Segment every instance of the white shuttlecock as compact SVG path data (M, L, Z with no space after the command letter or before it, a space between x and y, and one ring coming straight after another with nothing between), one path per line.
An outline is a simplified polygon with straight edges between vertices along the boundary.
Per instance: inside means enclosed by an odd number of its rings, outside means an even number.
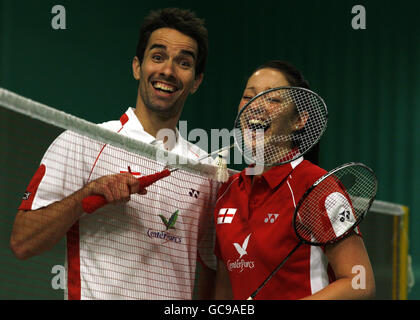
M227 163L226 159L228 154L228 150L223 150L225 151L220 152L217 156L213 163L213 164L217 166L216 179L220 182L226 182L229 178L229 173L227 167Z

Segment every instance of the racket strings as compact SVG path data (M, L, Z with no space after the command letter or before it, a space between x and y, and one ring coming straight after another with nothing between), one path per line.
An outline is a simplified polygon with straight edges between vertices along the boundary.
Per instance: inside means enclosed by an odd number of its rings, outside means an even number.
M366 213L376 192L376 182L371 171L362 166L353 166L351 167L346 167L332 175L325 178L307 195L299 205L295 218L295 231L300 238L305 241L314 244L326 244L346 235L359 223Z
M311 91L299 88L282 87L267 91L250 101L240 112L235 125L237 143L246 158L256 163L270 165L288 162L306 153L319 139L326 128L327 118L327 109L321 98Z
M295 103L299 112L300 116L306 112L308 112L308 120L303 129L304 133L303 134L297 133L294 137L300 141L302 150L306 150L308 148L313 144L313 140L321 135L326 124L326 111L323 107L323 103L317 95L309 94L306 90L301 92L296 92L297 98L295 99Z

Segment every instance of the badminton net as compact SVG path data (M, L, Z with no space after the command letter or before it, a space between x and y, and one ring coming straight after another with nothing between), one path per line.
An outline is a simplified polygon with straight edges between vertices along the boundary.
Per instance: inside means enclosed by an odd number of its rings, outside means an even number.
M4 132L0 141L3 149L1 181L0 250L0 298L37 299L107 299L190 299L197 296L196 268L201 264L215 270L214 245L213 207L219 183L214 180L216 170L214 166L191 161L185 157L165 151L156 146L144 143L108 129L23 97L0 88L0 119ZM40 255L22 261L13 256L9 244L14 218L18 209L36 210L68 196L90 182L104 175L129 172L138 177L161 171L168 163L162 160L172 159L170 165L181 169L149 187L146 195L133 194L129 202L124 204L110 204L91 214L85 214L69 230L66 237L52 249ZM28 229L43 221L38 217L29 218L25 225Z

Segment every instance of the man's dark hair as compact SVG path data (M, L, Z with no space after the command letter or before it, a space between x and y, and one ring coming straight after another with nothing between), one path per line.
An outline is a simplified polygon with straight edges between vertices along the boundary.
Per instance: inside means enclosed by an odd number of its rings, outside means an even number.
M195 69L195 75L197 76L203 73L204 71L208 53L208 32L204 24L204 20L196 17L195 13L187 9L171 8L159 9L161 10L152 11L146 16L140 29L140 33L137 48L136 55L141 63L144 57L144 53L151 34L156 30L162 28L169 28L174 29L190 37L196 41L198 46L198 51Z

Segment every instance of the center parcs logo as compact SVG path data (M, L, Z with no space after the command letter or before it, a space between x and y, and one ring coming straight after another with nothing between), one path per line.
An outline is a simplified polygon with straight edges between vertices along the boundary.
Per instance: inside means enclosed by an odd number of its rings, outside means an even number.
M168 220L163 214L158 215L165 227L165 230L160 231L156 230L148 229L147 234L150 238L159 239L157 240L162 240L162 244L170 241L176 243L182 243L182 239L180 236L173 234L168 231L172 230L176 230L175 225L177 221L179 214L179 210L176 210L171 216Z

